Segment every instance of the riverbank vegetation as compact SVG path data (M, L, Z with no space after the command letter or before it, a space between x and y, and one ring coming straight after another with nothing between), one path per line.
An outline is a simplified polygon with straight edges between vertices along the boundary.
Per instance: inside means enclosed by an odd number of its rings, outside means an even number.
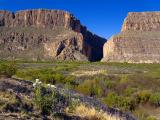
M123 110L127 112L131 112L137 117L142 120L148 120L160 117L160 112L156 112L160 110L160 64L139 64L117 63L102 63L98 62L94 63L84 62L37 62L39 63L33 62L24 62L20 61L14 62L6 62L2 61L4 62L0 62L0 74L6 74L7 76L31 81L35 81L36 78L47 84L53 84L59 86L63 86L67 89L71 89L88 96L95 97L108 106Z

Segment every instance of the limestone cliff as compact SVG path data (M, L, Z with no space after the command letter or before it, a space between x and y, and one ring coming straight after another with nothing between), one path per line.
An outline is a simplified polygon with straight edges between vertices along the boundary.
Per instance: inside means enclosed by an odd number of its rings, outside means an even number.
M54 60L52 59L59 60L78 60L83 61L85 60L96 61L101 59L103 54L102 50L105 39L104 39L93 34L86 29L86 27L82 26L79 20L78 20L71 14L65 11L57 10L52 10L39 9L35 10L25 10L14 13L7 11L0 11L0 59L10 59L45 60Z
M132 13L128 13L128 15L124 22L123 26L122 27L122 31L124 31L124 32L129 30L136 31L140 30L141 31L160 31L160 12L139 12L141 13L134 12L130 12Z
M121 33L118 33L120 34L114 36L107 41L104 46L104 56L102 60L102 61L113 62L120 62L139 63L160 63L160 47L159 49L160 43L160 12L144 12L140 13L129 13L123 24Z

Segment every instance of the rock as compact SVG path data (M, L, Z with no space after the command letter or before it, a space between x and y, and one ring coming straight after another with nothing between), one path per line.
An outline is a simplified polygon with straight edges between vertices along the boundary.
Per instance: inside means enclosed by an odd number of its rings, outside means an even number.
M14 14L8 11L0 11L0 28L2 26L6 26L7 27L11 26L13 20Z
M160 31L160 12L139 12L141 13L134 12L130 12L125 20L123 25L122 27L122 31L124 31L124 32L129 30L136 31L138 30L143 31Z
M11 78L0 78L0 92L11 92L13 96L12 97L16 95L16 99L18 99L18 101L16 103L16 104L12 104L12 101L8 102L6 102L6 104L8 103L9 105L10 106L7 105L7 111L2 110L2 112L0 108L0 119L14 120L18 120L31 119L41 120L44 116L37 111L37 107L32 102L33 106L29 110L25 107L27 106L23 107L27 97L30 101L29 100L26 104L30 105L29 102L34 101L34 92L33 83L30 81L23 80ZM53 105L52 111L53 113L57 113L56 116L57 117L61 120L65 119L72 120L84 120L84 118L80 118L79 116L69 116L69 114L64 114L66 113L64 111L67 106L71 104L71 101L75 100L85 105L90 108L94 108L110 115L116 117L117 120L137 120L136 118L129 113L126 113L121 111L117 109L107 107L107 106L102 103L97 99L93 97L86 96L78 93L76 91L65 89L64 87L60 87L56 86L56 88L43 88L45 94L54 92L55 96L53 103L52 107ZM10 109L15 109L18 111L14 112L10 111ZM21 114L23 110L27 114L23 115ZM54 119L52 115L48 120L53 119ZM18 107L15 105L17 104L21 104ZM10 93L9 96L7 93L7 97L9 97ZM19 108L18 110L16 109ZM45 116L48 117L50 116Z
M102 60L102 61L107 62L119 62L138 63L160 63L160 51L159 47L160 43L160 12L143 12L141 13L129 13L123 24L121 32L117 35L115 35L108 40L105 44L103 48L104 53L103 51L104 56Z
M101 59L103 55L103 44L105 43L105 39L93 34L86 29L86 27L82 26L79 20L78 20L71 14L65 11L57 10L52 10L39 9L35 10L27 10L19 11L16 13L12 13L8 11L0 11L0 59L6 59L35 60L69 60L92 61L96 61Z

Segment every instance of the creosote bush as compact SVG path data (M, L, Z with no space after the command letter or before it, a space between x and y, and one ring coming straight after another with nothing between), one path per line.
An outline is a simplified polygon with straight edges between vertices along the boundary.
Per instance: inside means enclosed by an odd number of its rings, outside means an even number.
M19 70L16 72L16 76L20 78L26 79L27 80L31 80L33 81L38 78L38 79L44 83L49 84L47 83L52 84L60 83L64 84L69 83L74 84L74 77L72 76L65 76L61 73L49 68L45 68L47 69L29 69Z
M136 102L139 103L147 103L149 101L151 94L151 92L146 90L145 90L138 92L138 93L136 97Z
M0 76L3 75L8 77L12 77L13 74L14 76L17 70L17 67L15 62L3 62L1 63L0 64Z
M149 102L157 107L159 107L160 105L160 92L156 92L158 93L152 93L152 95L150 97Z
M131 111L135 109L135 101L132 99L128 97L126 97L120 96L113 92L110 92L104 100L104 101L107 105L111 107L120 108L124 110L130 110Z
M152 116L150 116L146 118L148 119L146 120L158 120L154 117Z
M83 82L83 83L76 87L76 90L86 95L93 96L101 96L102 92L102 90L98 83L98 81L94 80L87 80Z

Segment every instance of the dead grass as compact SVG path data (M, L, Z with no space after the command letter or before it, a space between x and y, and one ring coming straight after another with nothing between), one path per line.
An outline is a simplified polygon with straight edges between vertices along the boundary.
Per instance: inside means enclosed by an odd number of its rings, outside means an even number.
M144 119L151 117L156 119L154 120L160 120L160 109L158 106L157 108L149 105L144 105L146 106L139 106L139 108L134 112L134 116L135 114L138 118L138 119L142 120L140 119L144 120L146 120Z
M0 91L0 101L9 102L10 100L10 102L15 100L15 96L10 93L6 91Z
M107 71L105 70L90 70L86 71L80 70L82 71L76 71L70 74L77 77L86 76L91 76L101 74L107 74Z
M86 120L121 120L119 117L111 115L112 114L108 114L102 111L98 111L94 108L90 108L82 104L80 105L75 107L75 109L72 114L75 114L73 115L78 116Z

